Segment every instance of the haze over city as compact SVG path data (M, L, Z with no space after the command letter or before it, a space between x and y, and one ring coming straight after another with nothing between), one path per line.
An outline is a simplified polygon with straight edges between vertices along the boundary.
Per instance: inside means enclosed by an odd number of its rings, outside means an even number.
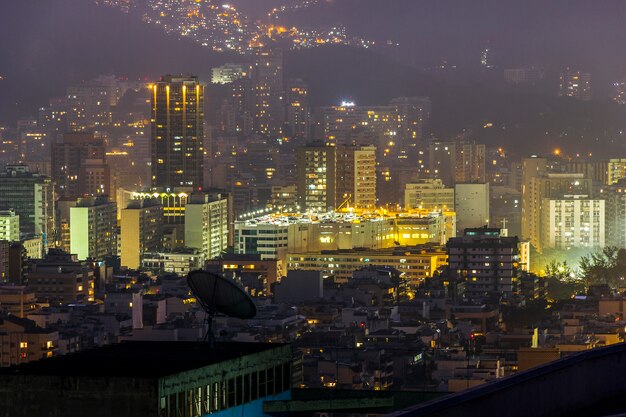
M537 0L101 0L24 0L0 3L0 417L33 415L198 417L203 416L607 416L623 414L626 258L626 7L623 1Z

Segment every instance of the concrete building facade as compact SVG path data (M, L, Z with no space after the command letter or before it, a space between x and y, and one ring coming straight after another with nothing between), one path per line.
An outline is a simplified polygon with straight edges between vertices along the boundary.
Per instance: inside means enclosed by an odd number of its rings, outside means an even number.
M101 259L106 256L117 254L117 227L116 204L110 201L105 197L100 197L94 198L90 197L86 198L78 199L76 207L70 207L70 252L77 255L79 259L84 260L89 258L96 259Z
M482 227L489 224L490 216L490 185L487 183L461 183L455 185L455 210L457 218L457 235L462 235L464 229Z
M229 229L228 198L220 195L214 196L206 194L199 193L192 194L185 208L185 246L198 250L204 255L205 259L213 259L219 257L226 249L228 245L228 241Z
M158 200L153 199L151 200L137 200L130 203L127 208L121 211L120 236L121 254L120 252L121 265L133 269L139 268L141 264L141 256L146 252L153 252L161 249L163 241L163 207L159 204Z
M5 240L13 242L20 240L20 227L19 216L12 210L0 210L0 240Z

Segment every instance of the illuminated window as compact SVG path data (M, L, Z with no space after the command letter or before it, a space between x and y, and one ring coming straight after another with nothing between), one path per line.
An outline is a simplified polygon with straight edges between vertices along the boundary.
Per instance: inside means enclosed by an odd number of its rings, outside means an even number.
M28 348L28 343L26 342L20 342L20 347L21 349L25 349Z

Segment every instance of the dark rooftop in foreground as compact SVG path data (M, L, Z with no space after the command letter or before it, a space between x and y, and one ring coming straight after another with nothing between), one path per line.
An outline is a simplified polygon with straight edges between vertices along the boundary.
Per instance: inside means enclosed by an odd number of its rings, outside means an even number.
M585 351L488 383L389 414L388 417L524 417L529 416L544 417L581 417L626 416L626 406L623 401L626 370L626 343L620 343L608 346Z
M269 343L218 343L214 348L210 348L207 342L168 342L139 341L120 343L57 357L19 365L8 368L0 369L0 376L7 375L39 375L119 377L156 378L196 369L245 356L281 347L283 344Z

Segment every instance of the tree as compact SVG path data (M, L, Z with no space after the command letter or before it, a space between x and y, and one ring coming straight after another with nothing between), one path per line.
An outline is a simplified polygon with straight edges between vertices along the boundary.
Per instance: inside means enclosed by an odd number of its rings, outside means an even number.
M567 263L567 261L559 262L553 259L552 261L545 266L547 285L547 289L548 299L557 300L570 299L572 296L585 290L584 282L581 279L577 278L574 272Z
M623 286L625 282L626 272L626 249L619 249L615 247L609 246L600 251L582 257L580 263L580 271L587 288L592 285L607 285L613 289Z
M562 281L568 280L573 274L573 270L569 266L566 261L560 262L553 258L545 267L546 276L556 278Z

